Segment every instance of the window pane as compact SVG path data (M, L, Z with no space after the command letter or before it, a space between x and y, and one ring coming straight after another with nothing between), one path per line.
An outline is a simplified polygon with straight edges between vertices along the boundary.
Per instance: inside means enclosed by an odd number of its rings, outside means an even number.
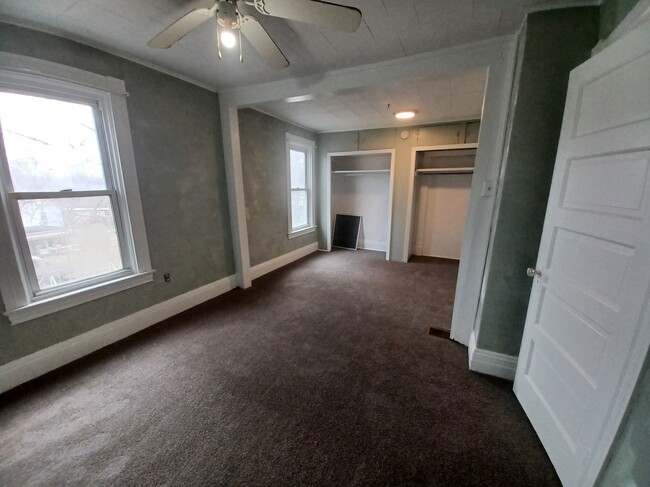
M307 200L307 191L303 190L292 190L291 195L291 205L292 227L293 229L309 225L309 210Z
M111 202L109 196L93 196L49 199L19 200L20 212L40 289L46 289L123 269L123 267Z
M32 96L0 92L0 119L12 182L15 191L38 191L87 190L106 189L106 185L96 127L93 107L86 105Z
M290 150L291 183L291 188L306 188L306 156L305 152L293 150Z

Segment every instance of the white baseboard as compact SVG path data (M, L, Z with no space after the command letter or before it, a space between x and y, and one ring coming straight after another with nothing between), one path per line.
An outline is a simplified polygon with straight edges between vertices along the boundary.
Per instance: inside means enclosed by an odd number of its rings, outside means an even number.
M251 279L253 280L293 262L318 250L318 242L313 243L283 255L257 265L250 269L251 275Z
M219 280L127 316L82 334L1 366L0 367L0 393L8 390L71 362L166 319L204 302L227 292L236 287L236 276L233 275Z
M477 348L475 332L473 331L470 336L469 347L469 366L470 370L484 374L490 375L514 381L518 358L513 356L503 354L487 350Z
M387 248L387 245L385 241L360 240L359 240L358 244L358 248L368 250L385 252Z

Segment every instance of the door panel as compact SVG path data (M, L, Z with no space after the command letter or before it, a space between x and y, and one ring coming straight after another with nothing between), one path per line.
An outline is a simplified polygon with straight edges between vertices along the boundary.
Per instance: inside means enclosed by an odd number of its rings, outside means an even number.
M616 215L639 216L644 194L644 182L648 174L649 153L628 153L569 161L568 166L566 187L561 202L562 208L590 211L608 212Z
M637 96L650 86L650 54L644 54L639 57L633 58L624 64L617 66L611 71L602 74L590 82L584 84L581 89L581 100L576 121L576 136L581 137L650 118L650 98Z
M534 279L514 388L517 396L530 419L565 485L590 485L599 471L591 462L602 462L613 437L610 417L634 350L648 314L645 306L650 288L650 25L646 24L573 71L570 81L560 142L537 264L541 274Z
M563 356L572 361L572 365L590 384L595 385L609 334L594 323L585 315L580 313L562 299L547 291L540 300L540 307L541 313L538 323L541 335L553 341L553 344ZM585 354L584 350L589 350L593 353Z

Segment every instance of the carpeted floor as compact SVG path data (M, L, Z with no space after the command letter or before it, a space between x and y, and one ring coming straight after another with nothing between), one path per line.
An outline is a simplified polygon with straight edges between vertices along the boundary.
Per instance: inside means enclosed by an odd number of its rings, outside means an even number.
M327 254L320 252L255 281L251 290L236 290L0 396L0 486L48 485L239 485L262 486L308 485L449 486L554 486L560 484L545 453L512 392L511 383L467 371L467 348L427 334L428 326L449 327L457 264L433 259L418 259L408 264L385 262L382 253L340 250Z

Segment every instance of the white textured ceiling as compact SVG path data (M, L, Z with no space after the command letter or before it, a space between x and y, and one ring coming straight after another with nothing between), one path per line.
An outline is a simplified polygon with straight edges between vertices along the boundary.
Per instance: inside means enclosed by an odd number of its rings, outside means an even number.
M0 16L10 21L42 27L159 67L216 90L238 86L315 74L336 69L388 60L513 33L521 22L526 10L545 4L550 0L329 0L360 9L364 19L357 32L349 34L319 29L311 25L256 14L291 63L289 68L278 71L270 70L245 41L244 46L244 64L240 65L234 54L224 61L218 61L214 39L215 23L206 22L167 51L147 47L147 42L164 28L192 9L212 6L212 0L0 0ZM240 8L254 13L253 8L240 3Z
M364 14L361 26L356 33L334 32L303 23L265 16L240 2L239 8L258 17L290 62L289 68L277 71L271 70L244 40L244 63L240 64L235 52L220 61L217 54L214 22L206 22L169 49L161 50L148 47L147 42L171 23L193 9L213 6L213 0L0 0L0 20L45 30L98 47L157 68L216 91L230 88L319 74L349 67L392 60L514 33L528 10L576 2L559 0L327 0L333 2L358 8ZM331 93L295 103L283 101L264 103L256 108L285 120L322 132L352 130L401 125L392 116L394 111L403 108L417 109L417 118L401 124L420 124L480 118L486 72L473 70L429 78L411 79L389 84L375 84L352 91Z

